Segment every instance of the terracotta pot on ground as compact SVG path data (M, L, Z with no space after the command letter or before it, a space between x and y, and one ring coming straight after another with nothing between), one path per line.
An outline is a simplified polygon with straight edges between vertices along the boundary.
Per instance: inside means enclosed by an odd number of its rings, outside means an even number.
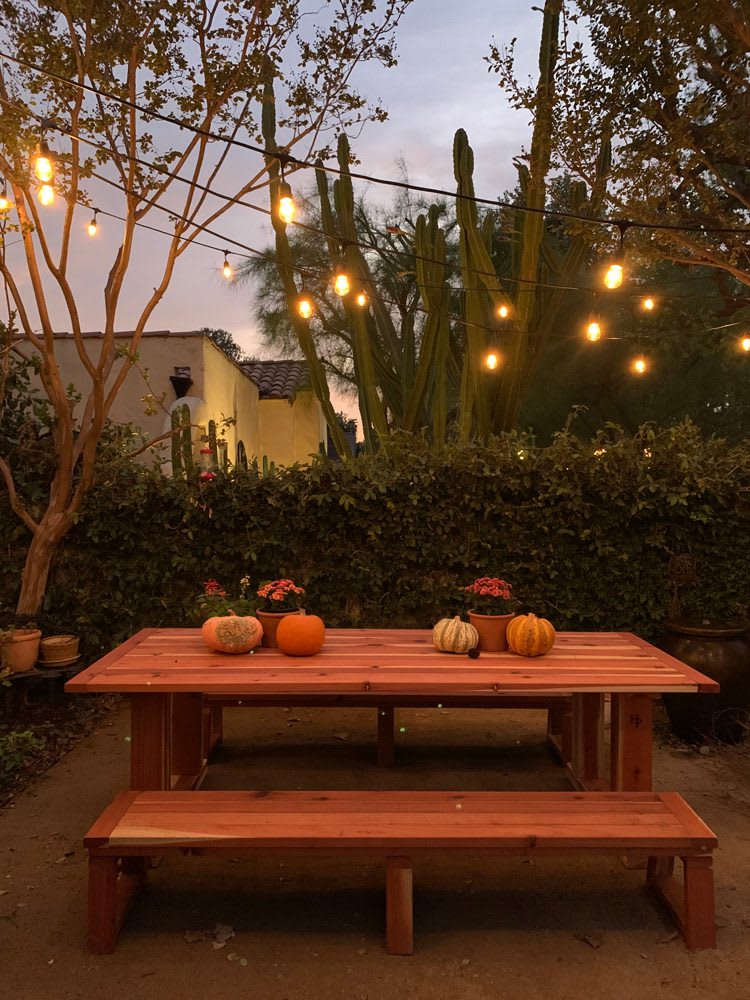
M503 615L485 615L469 610L469 618L471 623L477 630L479 634L479 650L486 652L500 652L508 649L506 633L508 624L515 617L514 612Z
M36 629L14 629L9 638L2 640L0 647L0 661L3 668L9 668L12 673L19 673L27 671L34 667L38 657L41 635L41 631Z
M263 627L263 636L261 642L261 646L269 648L277 648L276 633L279 622L285 617L289 615L300 615L304 613L303 609L296 609L298 610L283 612L267 612L256 610L256 616Z
M56 635L41 639L39 665L53 667L62 661L70 661L78 656L79 648L79 637L71 635Z
M718 682L721 688L720 694L664 694L663 699L674 733L687 742L698 742L711 738L733 743L741 742L746 736L750 707L750 635L747 624L726 625L681 621L665 623L665 631L659 642L659 646L678 659Z

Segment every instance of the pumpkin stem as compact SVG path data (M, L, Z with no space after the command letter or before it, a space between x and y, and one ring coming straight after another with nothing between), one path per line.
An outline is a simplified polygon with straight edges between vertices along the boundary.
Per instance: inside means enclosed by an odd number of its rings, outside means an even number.
M231 609L228 609L228 616L237 616L235 612Z

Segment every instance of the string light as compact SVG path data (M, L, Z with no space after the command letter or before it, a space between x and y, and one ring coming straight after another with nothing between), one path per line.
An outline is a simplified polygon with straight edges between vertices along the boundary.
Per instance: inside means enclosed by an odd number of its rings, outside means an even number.
M98 209L94 209L94 213L92 218L87 226L87 232L90 237L96 236L98 232L98 223L97 221Z
M34 173L37 179L43 183L51 181L54 172L53 168L52 155L46 140L42 140L37 146L33 158L32 162Z
M298 301L297 308L299 314L303 319L307 320L311 318L313 313L313 305L309 297L303 295Z
M506 319L510 314L510 307L504 303L498 306L496 311L497 315L500 319Z
M10 211L12 207L12 203L11 199L7 196L7 188L3 187L2 193L0 195L0 214L5 214Z
M619 245L616 253L604 276L604 286L612 291L622 286L624 275L624 244L625 234L631 223L623 220L616 223L619 230Z
M485 356L484 361L485 366L488 370L492 371L496 370L499 366L500 360L499 356L495 352L490 352Z
M355 301L358 306L363 308L367 305L369 300L367 296L364 292L360 291L357 295Z
M334 280L334 291L338 296L343 297L349 293L350 289L350 283L348 275L343 270L336 273Z
M55 196L54 188L49 184L46 183L39 186L37 190L37 196L41 205L46 207L53 204Z
M750 354L750 335L746 335L741 338L740 342L740 346L743 351Z
M654 311L656 304L654 298L650 296L648 296L643 299L641 304L643 309L648 312Z
M282 222L287 225L293 222L296 215L297 209L296 205L290 185L283 179L279 185L278 215Z
M596 342L600 340L602 335L601 326L597 320L591 320L588 324L586 330L586 337L591 342Z
M225 250L224 253L224 259L222 267L222 271L223 277L227 280L231 280L233 276L233 269L228 260L229 251Z
M632 361L631 368L634 374L641 375L645 374L648 369L648 364L644 356L641 354Z

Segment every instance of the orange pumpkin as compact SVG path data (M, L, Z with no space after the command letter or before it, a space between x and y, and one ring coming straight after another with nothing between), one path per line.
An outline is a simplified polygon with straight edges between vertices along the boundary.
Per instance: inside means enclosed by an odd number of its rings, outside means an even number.
M219 616L208 619L203 625L201 631L202 639L210 649L219 652L233 654L246 653L258 646L262 638L263 632L262 626L256 617L248 616L238 616L231 610L228 616Z
M555 641L555 630L550 622L533 614L514 616L507 628L507 640L509 648L515 653L528 657L534 657L544 655L552 649Z
M319 652L323 647L325 636L325 625L320 617L313 615L300 614L302 615L288 615L279 622L276 634L276 641L279 649L288 656L310 656Z

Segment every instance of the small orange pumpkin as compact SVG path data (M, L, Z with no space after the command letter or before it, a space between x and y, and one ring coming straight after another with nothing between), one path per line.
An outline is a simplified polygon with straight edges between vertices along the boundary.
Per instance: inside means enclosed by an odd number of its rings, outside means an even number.
M219 652L233 654L246 653L258 646L262 638L263 628L257 618L250 616L238 616L231 610L228 616L220 616L209 618L203 625L201 630L202 639L210 649Z
M550 622L533 614L527 615L518 615L512 619L507 628L507 640L509 648L515 653L528 657L534 657L546 654L554 647L556 631Z
M288 615L279 622L276 634L276 641L279 649L285 654L291 656L310 656L320 652L323 647L325 638L325 625L320 617L313 615L300 614L302 615Z

